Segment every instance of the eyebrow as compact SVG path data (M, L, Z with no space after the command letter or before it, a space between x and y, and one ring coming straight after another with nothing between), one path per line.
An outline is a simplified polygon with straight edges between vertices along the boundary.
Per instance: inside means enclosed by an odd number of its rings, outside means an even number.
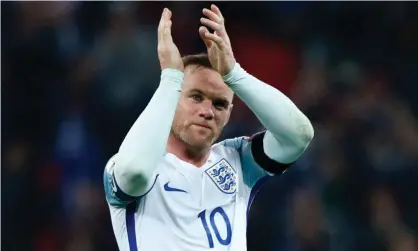
M220 101L224 103L228 106L230 105L230 103L227 98L223 97L216 97L212 100ZM204 96L208 96L205 93L198 89L194 88L189 91L191 93L196 93L200 94Z

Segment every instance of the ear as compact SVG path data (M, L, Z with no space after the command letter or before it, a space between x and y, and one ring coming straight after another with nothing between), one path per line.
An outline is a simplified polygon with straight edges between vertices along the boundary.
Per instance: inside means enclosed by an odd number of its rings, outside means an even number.
M228 110L229 108L227 116L225 120L225 122L223 126L227 126L226 125L229 121L231 113L232 113L233 105L234 104L230 104L230 108L229 106Z

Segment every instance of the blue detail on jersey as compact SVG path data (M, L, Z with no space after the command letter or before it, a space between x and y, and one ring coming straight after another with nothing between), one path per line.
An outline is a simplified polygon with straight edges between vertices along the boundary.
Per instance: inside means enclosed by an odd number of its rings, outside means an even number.
M184 190L172 187L168 187L170 186L168 184L171 182L167 182L166 184L165 182L164 189L165 191L174 192L181 192L188 193Z
M122 208L126 207L127 203L129 203L129 201L125 201L118 197L117 196L114 190L113 178L111 174L109 174L105 169L103 177L104 187L104 188L107 201L110 205L117 207L122 207Z
M106 198L109 204L115 207L119 207L124 208L131 202L139 199L147 194L151 191L155 184L159 175L157 174L155 178L154 182L150 189L144 194L140 196L136 197L131 196L126 194L121 190L117 184L117 183L112 174L109 174L105 169L103 178L104 180L104 187Z
M255 197L260 190L263 185L269 180L273 177L270 176L266 176L258 180L254 186L251 190L248 203L247 206L247 223L248 221L249 215L252 204L255 198Z
M134 201L136 198L137 197L131 196L123 192L118 185L116 181L116 179L114 173L113 173L111 181L112 191L113 194L115 194L115 196L125 202L127 202Z
M230 190L232 186L236 186L236 182L235 181L231 181L231 182L224 185L224 189L226 190Z
M236 182L237 176L235 171L226 159L221 159L221 160L206 170L205 172L218 188L218 189L224 193L228 194L232 194L236 192Z
M209 248L213 248L214 247L213 238L207 223L205 213L206 215L206 210L204 210L198 214L198 218L200 218L204 229L206 233L208 241L209 247Z
M241 163L244 183L251 188L252 188L259 179L269 174L261 167L257 164L255 160L252 152L251 147L252 142L251 142L249 137L239 137L232 139L228 139L221 142L225 147L229 147L237 150L240 156Z
M228 217L222 207L217 207L212 211L210 215L210 219L211 225L219 242L223 245L229 245L231 241L232 237L232 230L230 222ZM215 223L215 219L214 218L217 213L221 214L225 222L227 230L227 234L225 239L222 239L222 238Z
M214 171L212 172L213 176L217 177L218 176L224 171L225 171L225 167L223 166L221 166L218 170L216 169L212 170Z
M157 174L155 178L154 182L150 189L145 193L142 195L138 197L137 196L137 200L142 198L148 194L152 189L156 183L157 180L159 176L159 174Z
M231 174L227 174L224 176L220 176L219 179L219 184L223 184L228 180L230 179L232 175Z
M136 238L135 219L136 202L132 202L128 204L126 210L126 225L128 238L129 246L129 250L132 251L138 251L138 248Z
M216 207L210 214L209 220L212 228L219 243L225 246L230 244L232 237L232 230L230 221L227 215L223 209L222 207ZM199 213L198 218L200 218L208 239L208 243L210 248L214 248L213 238L210 230L206 220L206 210L203 210L203 211ZM215 220L215 216L217 213L221 214L225 222L227 230L227 234L225 239L222 238L216 225Z

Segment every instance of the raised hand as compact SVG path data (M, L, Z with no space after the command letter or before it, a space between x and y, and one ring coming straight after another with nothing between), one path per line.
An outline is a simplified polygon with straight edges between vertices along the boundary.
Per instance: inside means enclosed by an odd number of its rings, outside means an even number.
M172 13L168 8L164 8L160 21L158 28L158 44L157 48L160 65L162 70L169 68L176 69L182 71L184 70L184 67L181 56L177 47L174 43L172 37L171 32L172 20L171 22Z
M213 67L223 76L229 73L233 69L235 62L235 60L229 38L225 28L225 21L220 10L216 5L212 4L210 9L203 9L203 15L207 16L200 19L201 24L204 25L199 28L199 33L207 48L210 61ZM206 26L214 30L214 33L210 33L205 26Z

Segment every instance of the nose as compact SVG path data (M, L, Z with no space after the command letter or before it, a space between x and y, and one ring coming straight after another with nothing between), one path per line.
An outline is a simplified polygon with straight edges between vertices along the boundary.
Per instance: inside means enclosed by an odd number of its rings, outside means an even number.
M212 109L212 105L211 101L207 100L200 104L199 115L201 117L205 119L206 120L210 120L214 118L214 113Z

